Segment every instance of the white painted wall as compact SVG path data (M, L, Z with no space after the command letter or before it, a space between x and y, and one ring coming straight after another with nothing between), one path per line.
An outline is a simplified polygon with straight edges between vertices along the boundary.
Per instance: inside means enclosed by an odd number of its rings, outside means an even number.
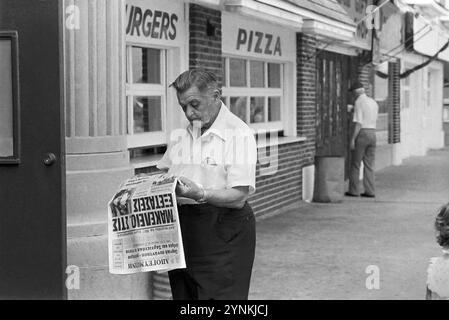
M401 102L402 106L401 111L401 142L395 149L393 157L399 161L401 161L411 156L421 156L426 154L429 149L436 149L444 147L444 134L442 126L443 84L443 67L442 63L436 61L424 68L410 75L410 96L408 107L404 98L404 79L401 84ZM401 59L402 63L401 72L425 61L424 57L418 55L408 54L404 54ZM427 78L430 73L430 99L427 104Z

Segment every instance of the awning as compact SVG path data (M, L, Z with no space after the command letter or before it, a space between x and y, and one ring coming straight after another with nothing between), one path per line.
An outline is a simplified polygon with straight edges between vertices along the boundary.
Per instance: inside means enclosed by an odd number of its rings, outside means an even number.
M449 11L446 4L445 6L434 0L395 0L399 4L407 11L410 11L415 14L413 21L413 29L414 33L413 42L413 50L420 54L432 57L441 47L446 44L449 38ZM446 49L438 55L438 59L445 61L449 61L449 49ZM426 27L431 30L420 33L419 31ZM411 10L406 9L405 6L408 6Z
M273 23L280 24L301 32L313 34L320 38L324 38L343 41L349 41L353 39L356 31L355 23L348 17L344 9L334 0L310 0L306 1L290 0L225 0L224 4L227 11L235 12L261 19L268 20Z
M422 12L430 17L436 18L443 17L449 15L449 10L444 6L438 3L434 0L398 0L401 2L408 5L412 5L419 8L421 12Z

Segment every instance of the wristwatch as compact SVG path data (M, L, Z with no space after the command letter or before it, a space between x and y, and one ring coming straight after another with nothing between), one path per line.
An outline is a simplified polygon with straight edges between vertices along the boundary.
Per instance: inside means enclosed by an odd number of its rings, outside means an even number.
M202 194L201 198L196 201L199 203L206 203L207 193L205 189L203 188L205 187L201 187L202 193Z

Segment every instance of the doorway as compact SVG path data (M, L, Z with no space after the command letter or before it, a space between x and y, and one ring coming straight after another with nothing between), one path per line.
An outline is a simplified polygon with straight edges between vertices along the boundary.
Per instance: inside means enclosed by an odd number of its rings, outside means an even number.
M0 118L0 126L6 130L0 130L0 170L0 201L2 209L0 216L0 299L62 299L66 297L66 291L64 286L66 261L65 182L63 91L61 65L61 1L56 0L40 1L16 0L0 0L0 79L0 110L5 117Z
M317 110L316 125L316 155L330 157L345 157L345 180L349 174L351 152L349 146L352 119L347 109L347 104L352 104L348 91L351 81L357 74L358 59L357 58L331 52L323 51L317 55L316 68L316 106Z

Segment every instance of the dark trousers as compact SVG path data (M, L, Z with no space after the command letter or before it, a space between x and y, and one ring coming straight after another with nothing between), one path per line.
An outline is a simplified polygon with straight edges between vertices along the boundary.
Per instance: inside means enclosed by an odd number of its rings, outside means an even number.
M376 141L376 129L361 129L355 141L355 149L352 153L349 187L349 192L353 194L359 194L359 178L361 162L363 161L364 167L363 183L365 192L366 194L375 195L375 178L374 174Z
M247 300L255 252L255 219L251 207L246 203L242 209L219 208L208 204L179 206L178 209L187 268L169 271L169 277L173 300L206 300L210 299L233 300Z

